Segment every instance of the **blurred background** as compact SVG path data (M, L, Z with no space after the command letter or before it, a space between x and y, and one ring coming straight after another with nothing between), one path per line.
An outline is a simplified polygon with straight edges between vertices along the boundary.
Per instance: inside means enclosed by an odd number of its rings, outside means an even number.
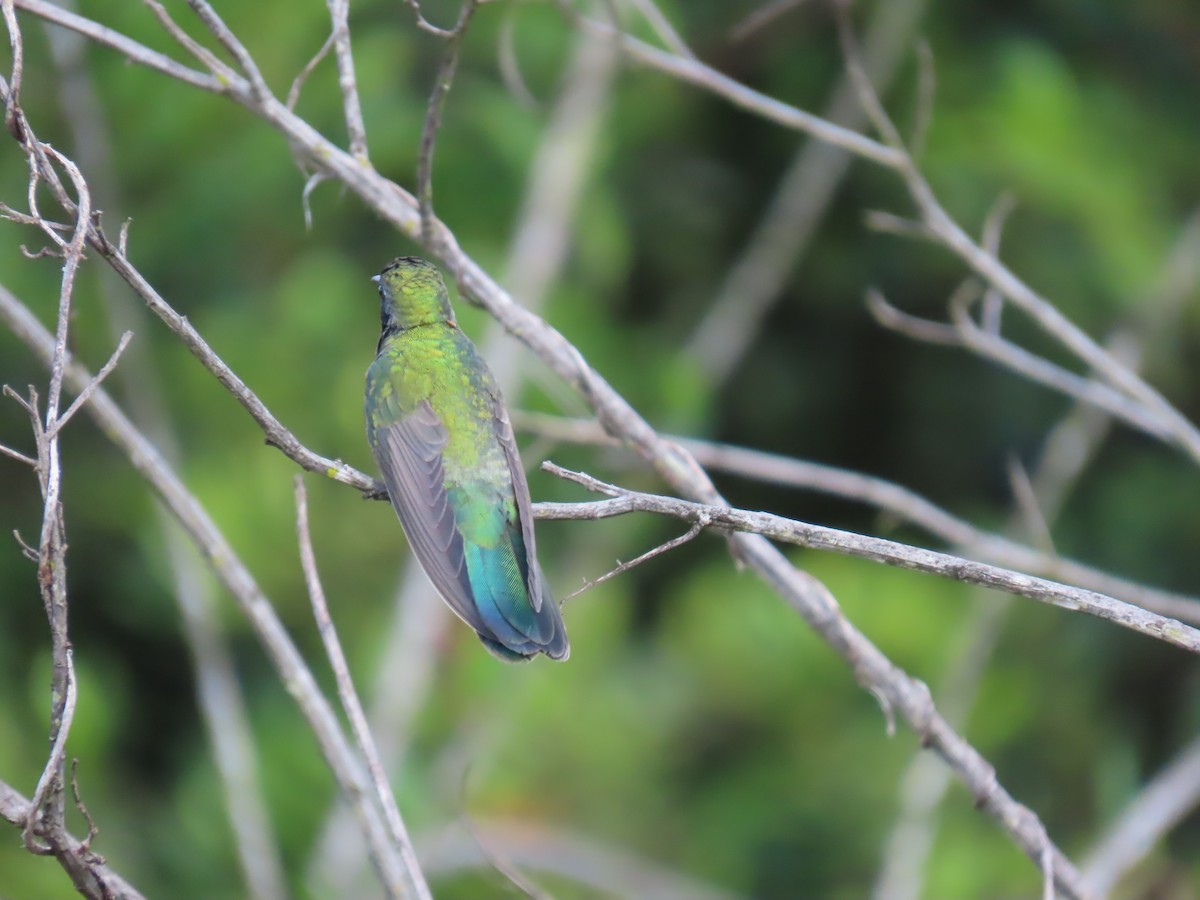
M1036 474L1071 402L957 350L923 345L878 326L863 303L869 285L909 312L940 319L964 269L945 249L868 230L867 210L911 211L900 180L870 163L850 163L713 96L618 59L610 45L582 38L550 4L504 1L481 7L468 34L436 150L434 204L468 253L563 334L658 429L858 470L903 484L979 526L1001 531L1011 519L1013 462ZM308 475L314 544L334 618L394 769L393 784L439 899L520 896L478 846L560 897L864 897L879 882L917 740L903 726L890 738L879 705L777 595L733 565L718 536L706 535L566 603L571 661L503 666L423 587L390 507ZM917 113L917 40L928 41L938 83L922 166L947 209L975 235L1001 193L1016 200L1002 243L1005 262L1094 337L1136 334L1148 379L1194 421L1200 417L1200 294L1193 280L1166 284L1200 202L1200 14L1192 0L946 3L890 0L854 10L890 109L905 130ZM393 256L420 252L331 183L316 188L306 229L299 173L284 140L241 108L56 34L25 14L25 108L38 135L81 162L110 231L130 217L129 257L294 433L313 450L373 472L362 428L362 379L378 338L378 303L370 278ZM71 627L81 694L70 744L85 802L102 830L95 847L149 898L248 897L201 706L180 583L241 689L287 896L373 896L357 842L329 820L336 791L306 726L242 617L161 517L149 490L89 418L77 418L63 436ZM1071 858L1082 861L1141 786L1192 741L1200 721L1200 672L1183 652L1089 618L839 556L789 551L796 564L826 581L852 620L901 667L965 709L964 732ZM253 572L331 697L332 683L301 582L291 481L296 470L171 333L94 259L80 271L72 347L96 369L126 326L136 334L109 387L161 445ZM1051 517L1056 551L1155 586L1193 593L1200 582L1200 476L1178 452L1121 427L1100 436ZM698 57L741 82L810 111L858 115L838 94L843 65L827 5L662 1L659 7ZM443 46L395 0L355 0L351 24L372 164L412 189L423 113ZM46 757L50 640L33 567L10 538L0 539L0 777L29 796ZM948 790L916 896L940 898L1034 897L1041 889L1035 868L956 784ZM541 562L559 595L687 529L678 522L633 515L603 522L545 522L537 528ZM280 97L330 32L324 3L216 3ZM930 546L944 542L863 505L719 473L730 503ZM459 319L504 378L515 410L586 417L584 404L478 310L458 300ZM560 441L531 419L519 434L535 500L584 500L582 490L536 471L543 458L639 489L664 489L629 453ZM1189 815L1122 885L1117 897L1200 897L1200 817ZM33 229L0 220L0 282L52 324L62 263L22 258L42 243ZM55 862L27 855L12 827L0 843L0 897L13 900L75 896ZM32 473L0 457L0 531L36 539L42 508ZM296 110L340 144L345 134L332 56L308 80ZM142 4L80 0L79 12L183 59ZM47 374L22 344L0 327L0 383L45 385ZM15 141L0 141L0 200L24 210L28 169ZM8 399L0 403L0 443L32 453L27 417ZM1008 334L1061 363L1068 360L1011 312ZM634 4L615 3L631 31L658 42ZM426 18L449 26L458 5L428 0ZM588 859L610 874L588 884ZM199 36L183 3L171 10Z

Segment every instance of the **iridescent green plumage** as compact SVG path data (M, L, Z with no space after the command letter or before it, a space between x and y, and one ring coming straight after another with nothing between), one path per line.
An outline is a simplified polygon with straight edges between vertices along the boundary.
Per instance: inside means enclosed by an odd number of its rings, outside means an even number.
M376 279L380 288L382 331L376 357L367 373L365 408L367 437L415 556L449 607L475 630L488 649L505 660L526 659L543 652L555 659L566 659L569 648L561 617L537 564L529 493L509 420L496 383L471 341L457 328L442 277L429 262L406 256L390 263Z

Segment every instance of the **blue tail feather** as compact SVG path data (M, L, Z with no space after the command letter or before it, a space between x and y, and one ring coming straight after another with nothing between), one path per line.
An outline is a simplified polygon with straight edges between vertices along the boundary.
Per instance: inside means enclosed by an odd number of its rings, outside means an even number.
M496 548L483 548L466 540L464 547L468 574L479 615L492 634L480 635L486 644L493 643L520 657L524 657L555 648L561 643L559 617L551 599L547 600L540 611L534 611L526 583L521 574L512 544L506 541Z

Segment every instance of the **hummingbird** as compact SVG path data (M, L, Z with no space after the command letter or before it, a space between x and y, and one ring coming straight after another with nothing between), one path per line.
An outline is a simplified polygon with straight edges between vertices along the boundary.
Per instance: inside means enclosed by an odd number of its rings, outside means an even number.
M381 300L381 333L375 359L366 372L365 415L367 439L407 539L425 573L451 610L475 631L487 649L503 661L524 661L541 653L565 661L570 650L563 621L537 561L530 494L510 421L497 382L472 342L457 326L444 280L435 266L418 257L399 257L374 276Z

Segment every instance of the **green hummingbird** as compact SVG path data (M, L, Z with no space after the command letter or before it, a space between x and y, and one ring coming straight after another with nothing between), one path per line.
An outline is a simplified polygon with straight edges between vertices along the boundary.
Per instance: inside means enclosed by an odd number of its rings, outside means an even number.
M381 333L376 356L366 374L365 413L367 437L397 515L418 562L451 610L475 630L487 649L505 661L521 661L542 653L560 661L568 658L569 646L562 618L536 559L531 499L512 428L498 385L470 339L457 326L444 281L434 265L417 257L399 257L374 277L381 299Z

